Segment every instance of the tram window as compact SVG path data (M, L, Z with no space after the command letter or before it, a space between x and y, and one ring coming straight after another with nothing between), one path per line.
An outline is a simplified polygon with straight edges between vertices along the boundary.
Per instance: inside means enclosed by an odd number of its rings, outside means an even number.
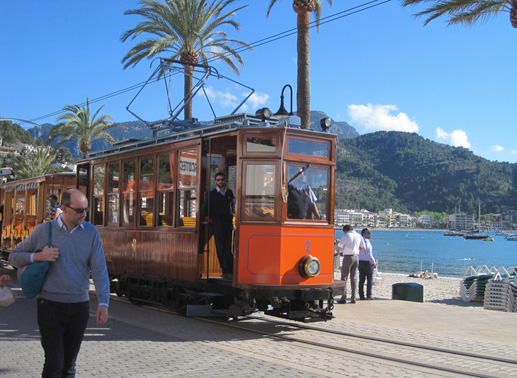
M288 142L288 152L290 153L297 154L314 156L328 158L329 154L330 144L327 142L319 142L312 140L306 140L302 139L290 138Z
M108 210L108 224L118 224L119 220L119 187L120 167L119 162L115 164L108 164L108 178L107 182L108 186L107 190Z
M93 200L93 209L92 220L95 225L104 225L104 188L105 174L105 170L104 166L95 166L94 169L94 177Z
M276 140L275 136L269 137L246 136L245 148L247 153L276 153Z
M245 168L245 182L244 205L244 210L243 219L258 218L274 218L275 214L275 188L276 166L273 164L252 164L248 163Z
M122 185L123 205L122 219L124 225L134 225L134 215L137 195L136 194L136 182L135 178L136 166L135 159L130 161L125 161L123 164L123 178Z
M173 194L174 196L173 187L173 172L172 165L174 160L174 153L159 156L158 165L158 185L157 190L158 212L158 226L173 226Z
M288 208L287 219L302 219L323 220L327 220L327 201L328 179L328 168L315 168L306 166L294 165L288 165L288 201L287 199Z
M35 216L36 214L37 193L37 191L36 190L32 190L30 191L29 192L29 197L28 195L29 203L25 206L25 210L27 214L27 215L31 215Z
M179 160L178 193L177 202L178 200L177 213L179 226L188 227L195 227L196 223L197 204L197 193L196 189L197 185L197 168L198 154L196 150L179 151Z
M139 226L154 226L154 160L153 156L148 158L142 158L140 161L140 169L139 192L140 196L139 207Z
M25 203L25 192L23 191L17 191L16 198L15 209L15 213L18 214L22 214L24 213Z

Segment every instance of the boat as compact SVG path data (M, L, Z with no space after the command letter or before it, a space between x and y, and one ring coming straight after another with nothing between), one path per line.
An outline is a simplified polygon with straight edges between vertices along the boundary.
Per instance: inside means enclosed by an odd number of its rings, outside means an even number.
M479 230L473 230L465 233L464 236L465 239L480 239L491 238L488 232L482 232L478 229ZM478 227L480 227L481 221L481 206L479 201L478 218Z
M464 232L460 231L452 230L444 230L444 236L464 236Z
M464 238L467 239L481 239L490 238L490 234L489 236L488 232L482 232L478 230L474 230L476 231L470 231L464 234Z
M512 235L514 236L509 236L505 239L508 241L517 241L517 235Z
M492 237L488 236L488 237L481 239L484 241L494 241L494 239Z

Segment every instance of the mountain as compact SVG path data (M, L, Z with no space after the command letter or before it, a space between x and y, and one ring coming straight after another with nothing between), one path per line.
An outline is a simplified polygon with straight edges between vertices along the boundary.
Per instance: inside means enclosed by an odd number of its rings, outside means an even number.
M395 132L375 132L352 139L344 139L339 142L337 170L336 207L355 208L366 208L374 212L389 207L402 211L407 210L411 212L424 210L452 213L460 203L462 211L469 213L477 213L478 201L482 204L482 213L499 212L503 208L517 208L517 164L492 162L475 155L467 149L445 145L431 141L413 133Z
M330 133L334 133L338 135L338 139L348 139L358 137L359 135L355 128L351 126L345 122L336 122L331 119L331 125L330 130L329 128ZM311 111L310 128L316 130L321 130L320 124L320 120L327 117L326 113L319 111Z
M152 137L152 131L140 121L130 121L116 124L122 127L116 127L106 131L117 141L129 139L148 139ZM46 140L51 129L54 125L46 123L40 127L36 126L27 130L33 138L41 138L42 140ZM80 158L82 155L78 148L77 143L74 142L64 143L63 147L67 147L70 151L75 159ZM92 151L96 151L108 148L110 144L102 140L98 140L92 143ZM50 145L55 146L58 142L54 142Z

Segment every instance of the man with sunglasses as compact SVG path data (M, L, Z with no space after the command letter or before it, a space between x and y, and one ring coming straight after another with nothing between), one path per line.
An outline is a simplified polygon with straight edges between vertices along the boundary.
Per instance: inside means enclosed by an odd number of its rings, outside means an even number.
M50 266L44 284L37 299L38 321L45 358L42 377L75 377L76 361L89 317L89 297L90 273L93 278L98 301L96 319L98 326L106 323L108 316L109 292L109 279L99 234L96 227L84 221L88 208L88 200L79 189L69 189L62 194L62 214L55 220L51 221L52 230L51 247L48 247L48 224L38 225L29 236L10 253L10 264L18 267L38 261L50 261Z
M233 280L233 256L231 250L232 242L233 218L235 211L235 198L232 191L226 187L226 179L224 173L218 172L215 176L215 183L216 187L210 193L209 200L204 202L200 213L205 217L209 214L215 240L217 255L223 274L223 279Z

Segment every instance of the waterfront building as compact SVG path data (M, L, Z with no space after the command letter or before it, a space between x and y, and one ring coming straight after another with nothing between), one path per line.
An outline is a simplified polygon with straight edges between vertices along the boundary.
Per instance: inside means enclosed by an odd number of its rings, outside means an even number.
M449 215L448 220L448 225L449 229L463 230L467 230L476 228L475 225L475 221L474 216L464 213L457 213Z

